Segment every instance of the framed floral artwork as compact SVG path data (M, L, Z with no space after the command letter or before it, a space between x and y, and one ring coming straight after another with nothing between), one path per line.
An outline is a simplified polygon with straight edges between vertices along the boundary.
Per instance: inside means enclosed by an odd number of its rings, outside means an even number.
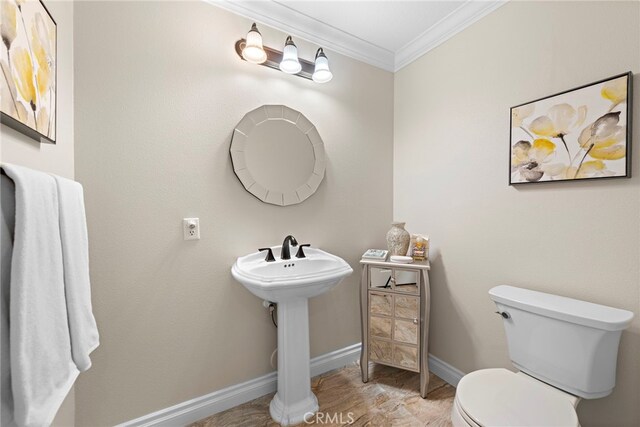
M57 100L56 91L57 30L55 21L43 3L38 0L1 0L1 13L0 30L2 41L0 45L0 66L2 73L0 77L0 113L2 123L40 142L56 143Z
M628 72L520 105L511 108L509 185L517 184L568 181L604 178L617 178L630 177L631 120L632 116L632 73Z

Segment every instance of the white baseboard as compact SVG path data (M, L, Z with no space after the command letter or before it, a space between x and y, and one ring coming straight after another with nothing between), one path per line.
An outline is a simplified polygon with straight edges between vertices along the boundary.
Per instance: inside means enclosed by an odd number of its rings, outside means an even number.
M323 373L346 366L359 360L361 351L361 343L357 343L314 358L310 362L310 369L311 377L314 377Z
M277 387L277 372L272 372L261 377L228 387L200 397L192 399L121 424L116 427L170 427L183 426L255 399L275 391ZM343 367L358 360L360 356L360 342L341 349L310 359L310 372L313 377L329 371Z
M430 354L428 356L429 371L442 379L446 382L455 387L457 387L459 382L465 374L461 371L438 358Z
M118 425L117 427L170 427L183 426L255 399L275 391L277 387L277 372L272 372L263 376L204 395L155 412ZM310 369L312 377L340 368L359 360L361 344L359 343L313 358L310 362ZM464 373L434 356L429 355L429 371L456 387Z

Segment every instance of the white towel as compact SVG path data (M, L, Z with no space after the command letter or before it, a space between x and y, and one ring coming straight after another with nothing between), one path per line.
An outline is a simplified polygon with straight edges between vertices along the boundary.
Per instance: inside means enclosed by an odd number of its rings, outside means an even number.
M15 227L11 268L9 313L11 382L15 423L22 426L41 426L50 424L79 372L72 358L65 292L62 245L60 235L58 193L55 179L49 175L22 167L4 164L2 169L15 183Z
M63 259L65 292L71 342L72 357L78 369L83 372L91 367L91 361L89 355L99 344L99 336L95 320L92 312L89 268L88 239L82 186L74 181L54 175L57 184L60 218L59 216Z

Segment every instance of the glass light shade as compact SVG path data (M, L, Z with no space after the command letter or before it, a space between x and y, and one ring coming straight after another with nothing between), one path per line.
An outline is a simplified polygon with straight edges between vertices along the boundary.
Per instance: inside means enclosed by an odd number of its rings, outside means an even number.
M312 81L319 83L324 83L330 81L333 77L332 73L329 68L328 60L321 48L320 48L316 55L314 72L312 76Z
M246 41L246 45L242 51L242 57L249 62L257 64L260 64L265 62L267 58L267 54L264 50L262 42L262 37L260 33L257 29L255 22L247 35Z
M297 52L297 48L289 36L287 39L283 52L283 58L279 65L280 70L286 73L291 74L296 74L301 71L301 65L299 61Z

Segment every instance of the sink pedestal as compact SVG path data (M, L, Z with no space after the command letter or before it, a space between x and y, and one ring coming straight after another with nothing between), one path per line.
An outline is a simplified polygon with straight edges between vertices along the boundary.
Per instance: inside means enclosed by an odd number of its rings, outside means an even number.
M278 363L277 392L270 404L270 414L273 420L285 426L301 423L308 419L312 419L312 415L319 409L316 397L311 390L310 381L310 358L309 341L308 298L291 298L277 303L278 333L278 352L277 357Z
M307 247L303 258L272 260L266 261L264 253L256 252L237 259L231 270L232 276L258 298L277 303L278 317L278 369L277 392L270 404L270 415L277 422L285 426L303 423L306 419L311 420L318 409L318 402L311 390L310 369L308 299L328 291L353 272L352 268L342 259L317 248ZM271 252L281 252L282 246L270 247Z

